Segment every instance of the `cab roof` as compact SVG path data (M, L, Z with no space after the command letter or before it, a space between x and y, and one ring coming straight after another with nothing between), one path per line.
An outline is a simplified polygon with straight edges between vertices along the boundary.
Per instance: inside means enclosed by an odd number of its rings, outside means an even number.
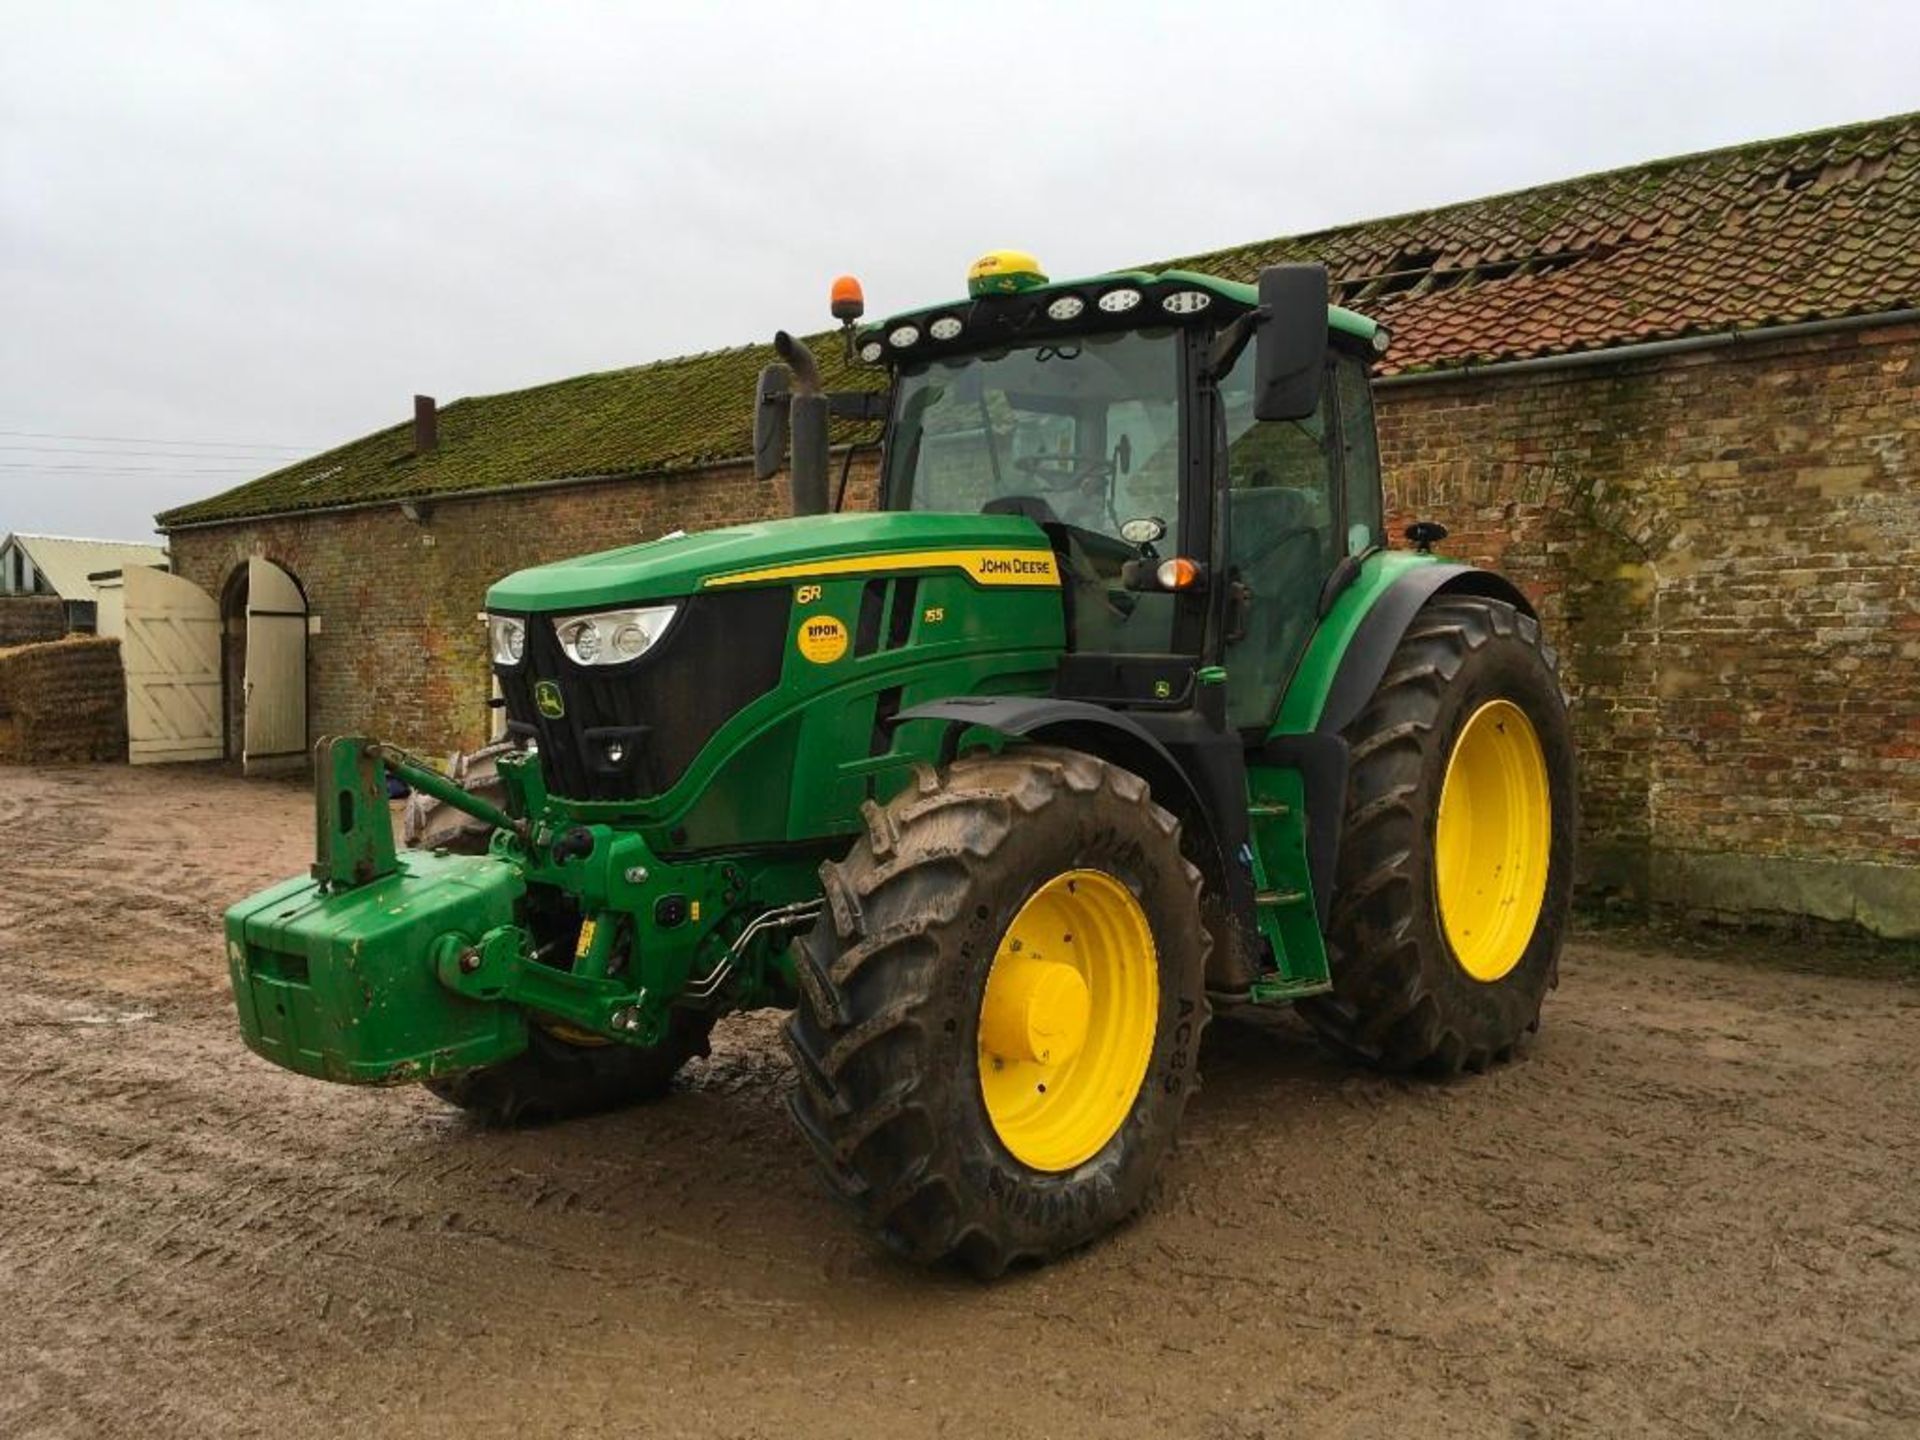
M1176 324L1243 314L1259 305L1256 286L1198 272L1175 268L1158 271L1130 270L1059 281L1048 280L1011 292L964 298L905 311L857 329L856 340L862 359L870 363L951 349L965 349L979 343L979 334L968 335L968 318L980 305L999 310L1018 305L1046 315L1049 306L1063 297L1077 297L1082 303L1071 316L1056 321L1065 332L1087 330L1089 321L1110 318L1112 326L1137 325L1149 313L1162 323ZM1375 320L1339 306L1328 305L1328 323L1331 333L1348 336L1371 350L1384 350L1387 333ZM949 336L934 336L932 326L947 318L959 322L960 329ZM1131 292L1138 297L1115 311L1102 304L1106 297ZM893 343L904 329L915 332L906 345Z

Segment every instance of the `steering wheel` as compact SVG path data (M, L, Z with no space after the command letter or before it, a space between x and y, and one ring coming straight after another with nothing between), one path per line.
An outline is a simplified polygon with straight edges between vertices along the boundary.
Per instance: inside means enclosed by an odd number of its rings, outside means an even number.
M1045 489L1063 490L1093 477L1105 483L1114 479L1116 464L1102 456L1061 453L1030 455L1015 459L1014 468L1032 479Z

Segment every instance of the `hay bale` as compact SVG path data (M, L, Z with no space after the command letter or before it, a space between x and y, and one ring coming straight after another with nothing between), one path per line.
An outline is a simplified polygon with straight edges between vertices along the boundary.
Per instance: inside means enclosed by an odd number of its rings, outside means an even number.
M0 648L59 639L67 630L65 603L60 597L49 595L18 595L0 597Z
M23 764L125 759L127 746L125 683L118 639L76 637L0 650L0 762Z

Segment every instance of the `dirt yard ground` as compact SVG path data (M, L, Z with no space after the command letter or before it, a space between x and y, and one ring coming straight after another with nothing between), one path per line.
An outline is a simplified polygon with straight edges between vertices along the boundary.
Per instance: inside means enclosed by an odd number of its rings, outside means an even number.
M217 920L224 904L308 863L307 794L197 769L0 771L0 1435L415 1435L1044 1436L1920 1434L1920 985L1897 963L1768 947L1683 948L1636 933L1575 942L1540 1040L1520 1064L1446 1086L1404 1083L1350 1070L1320 1053L1295 1024L1214 1027L1200 1096L1158 1202L1142 1220L1078 1258L991 1286L905 1268L876 1250L817 1189L779 1102L789 1075L767 1016L738 1021L668 1102L527 1134L482 1132L417 1089L367 1093L282 1074L242 1049L231 1018Z

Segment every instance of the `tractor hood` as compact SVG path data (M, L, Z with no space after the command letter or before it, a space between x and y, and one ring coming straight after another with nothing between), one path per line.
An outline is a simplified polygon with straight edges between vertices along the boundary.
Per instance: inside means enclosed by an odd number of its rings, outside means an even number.
M1058 584L1052 553L1039 526L1018 516L878 512L785 518L692 534L681 534L519 571L497 582L487 593L488 609L507 613L564 612L679 598L700 591L884 570L960 569L978 584Z

